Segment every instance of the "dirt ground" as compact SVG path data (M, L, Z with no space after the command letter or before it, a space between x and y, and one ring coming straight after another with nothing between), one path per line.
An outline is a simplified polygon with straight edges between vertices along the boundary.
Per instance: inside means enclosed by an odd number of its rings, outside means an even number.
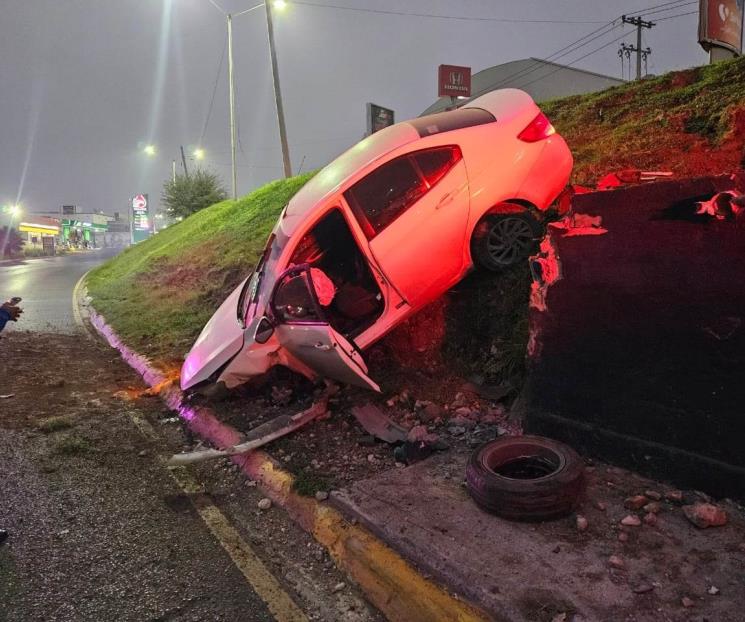
M176 452L188 442L171 415L156 398L136 397L145 388L113 349L80 336L27 333L10 329L0 339L0 487L0 526L11 534L0 550L0 620L11 622L39 620L79 621L120 620L273 620L272 615L201 520L189 498L171 478L158 457ZM258 510L259 492L225 461L208 464L192 472L212 500L223 512L310 620L367 622L381 619L305 532L300 531L278 508ZM145 439L133 422L132 416L147 419L164 440L155 442Z

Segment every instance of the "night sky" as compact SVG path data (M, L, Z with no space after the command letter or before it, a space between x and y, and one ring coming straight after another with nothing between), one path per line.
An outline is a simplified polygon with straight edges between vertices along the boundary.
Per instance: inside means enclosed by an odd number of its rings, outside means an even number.
M76 204L85 210L126 211L128 196L145 191L156 199L176 157L182 144L189 155L200 143L207 155L204 165L220 174L229 190L230 170L226 56L218 80L218 68L226 46L225 17L209 0L0 0L0 204L20 202L27 213L59 209L60 204ZM419 114L436 99L436 68L442 63L472 66L474 71L524 57L546 57L624 13L664 4L661 0L596 1L570 0L504 2L493 0L317 0L292 4L275 16L275 35L294 172L320 167L364 135L366 101L395 109L399 121ZM236 85L239 134L239 192L244 193L283 174L274 108L264 8L234 19ZM648 17L659 25L646 33L644 43L653 49L648 70L655 74L708 62L696 39L697 15L660 19L697 10L698 2L681 0ZM577 62L577 67L621 77L617 42ZM556 62L570 63L623 33L619 28ZM487 19L447 19L339 9L345 7ZM214 0L228 11L235 13L257 4L250 0ZM585 23L536 23L493 21L500 20L576 21ZM157 156L149 158L141 150L148 142L157 146ZM636 43L630 25L626 42ZM206 124L214 90L214 102Z

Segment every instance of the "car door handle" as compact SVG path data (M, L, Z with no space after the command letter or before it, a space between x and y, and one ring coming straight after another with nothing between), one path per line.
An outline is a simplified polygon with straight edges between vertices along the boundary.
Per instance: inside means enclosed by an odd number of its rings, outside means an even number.
M454 194L452 193L448 193L444 195L443 195L439 201L436 206L436 210L447 205L452 202L454 198Z
M331 347L330 345L324 344L319 342L314 345L315 348L322 351L328 351L332 348Z

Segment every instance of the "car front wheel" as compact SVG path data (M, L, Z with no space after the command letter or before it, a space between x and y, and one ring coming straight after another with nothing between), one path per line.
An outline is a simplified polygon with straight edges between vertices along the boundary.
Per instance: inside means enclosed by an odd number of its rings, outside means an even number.
M538 240L543 234L543 229L540 223L529 213L525 212L487 215L477 226L472 237L472 255L475 262L482 267L492 271L500 271L508 268L526 259L536 250Z

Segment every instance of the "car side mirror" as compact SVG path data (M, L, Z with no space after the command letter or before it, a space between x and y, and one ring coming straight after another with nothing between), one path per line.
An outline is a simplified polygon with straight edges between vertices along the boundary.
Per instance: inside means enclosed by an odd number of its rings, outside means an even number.
M267 342L270 339L274 332L274 327L267 317L263 317L260 321L256 329L254 336L254 340L256 343L263 344Z

